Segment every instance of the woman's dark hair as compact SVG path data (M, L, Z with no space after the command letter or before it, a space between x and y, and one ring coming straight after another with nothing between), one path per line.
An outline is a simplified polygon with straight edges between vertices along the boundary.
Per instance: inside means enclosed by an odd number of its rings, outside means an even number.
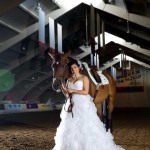
M77 60L72 60L71 63L70 61L68 65L70 74L71 72L71 66L74 64L78 66L79 67L81 66L79 65Z

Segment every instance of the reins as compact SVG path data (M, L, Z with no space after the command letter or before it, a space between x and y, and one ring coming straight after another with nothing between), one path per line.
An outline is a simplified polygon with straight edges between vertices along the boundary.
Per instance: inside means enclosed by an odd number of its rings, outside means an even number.
M72 103L72 96L68 96L70 97L65 101L64 108L65 111L72 114L72 119L73 117L73 111L72 110L74 103ZM65 107L67 103L68 99L69 100L69 104L70 102L68 109L66 111Z
M72 118L73 118L73 114L72 110L74 103L72 101L72 94L69 94L68 92L68 98L67 96L65 102L64 106L64 110L67 112L72 114ZM65 107L67 103L68 102L69 102L69 106L68 107L66 111ZM65 94L63 88L62 90L63 94L66 95L66 92ZM67 82L67 86L66 84L65 88L68 87L68 80ZM64 85L61 81L62 86L64 86Z

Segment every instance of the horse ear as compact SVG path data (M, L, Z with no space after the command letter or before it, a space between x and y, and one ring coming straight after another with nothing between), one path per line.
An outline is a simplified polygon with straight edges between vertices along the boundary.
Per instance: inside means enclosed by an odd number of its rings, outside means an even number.
M70 53L71 52L67 52L63 54L62 55L62 59L67 59L69 57Z
M72 51L69 51L64 54L66 56L64 57L69 57L69 56L71 52Z

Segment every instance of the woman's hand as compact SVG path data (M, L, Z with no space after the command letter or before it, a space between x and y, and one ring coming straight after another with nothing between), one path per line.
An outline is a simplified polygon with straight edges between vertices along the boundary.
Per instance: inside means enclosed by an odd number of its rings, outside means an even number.
M67 92L67 88L62 82L61 86L62 84L62 89Z
M74 93L74 89L71 89L69 88L67 89L69 93Z
M69 96L68 89L64 86L63 82L61 88L61 89L63 93L65 96L66 97L68 98Z

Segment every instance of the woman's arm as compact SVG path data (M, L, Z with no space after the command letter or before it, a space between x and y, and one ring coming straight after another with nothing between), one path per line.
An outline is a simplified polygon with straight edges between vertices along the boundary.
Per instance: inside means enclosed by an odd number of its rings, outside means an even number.
M79 94L83 95L87 95L89 92L89 80L87 76L84 76L83 79L83 90L79 90L73 89L68 88L68 92L71 93Z

